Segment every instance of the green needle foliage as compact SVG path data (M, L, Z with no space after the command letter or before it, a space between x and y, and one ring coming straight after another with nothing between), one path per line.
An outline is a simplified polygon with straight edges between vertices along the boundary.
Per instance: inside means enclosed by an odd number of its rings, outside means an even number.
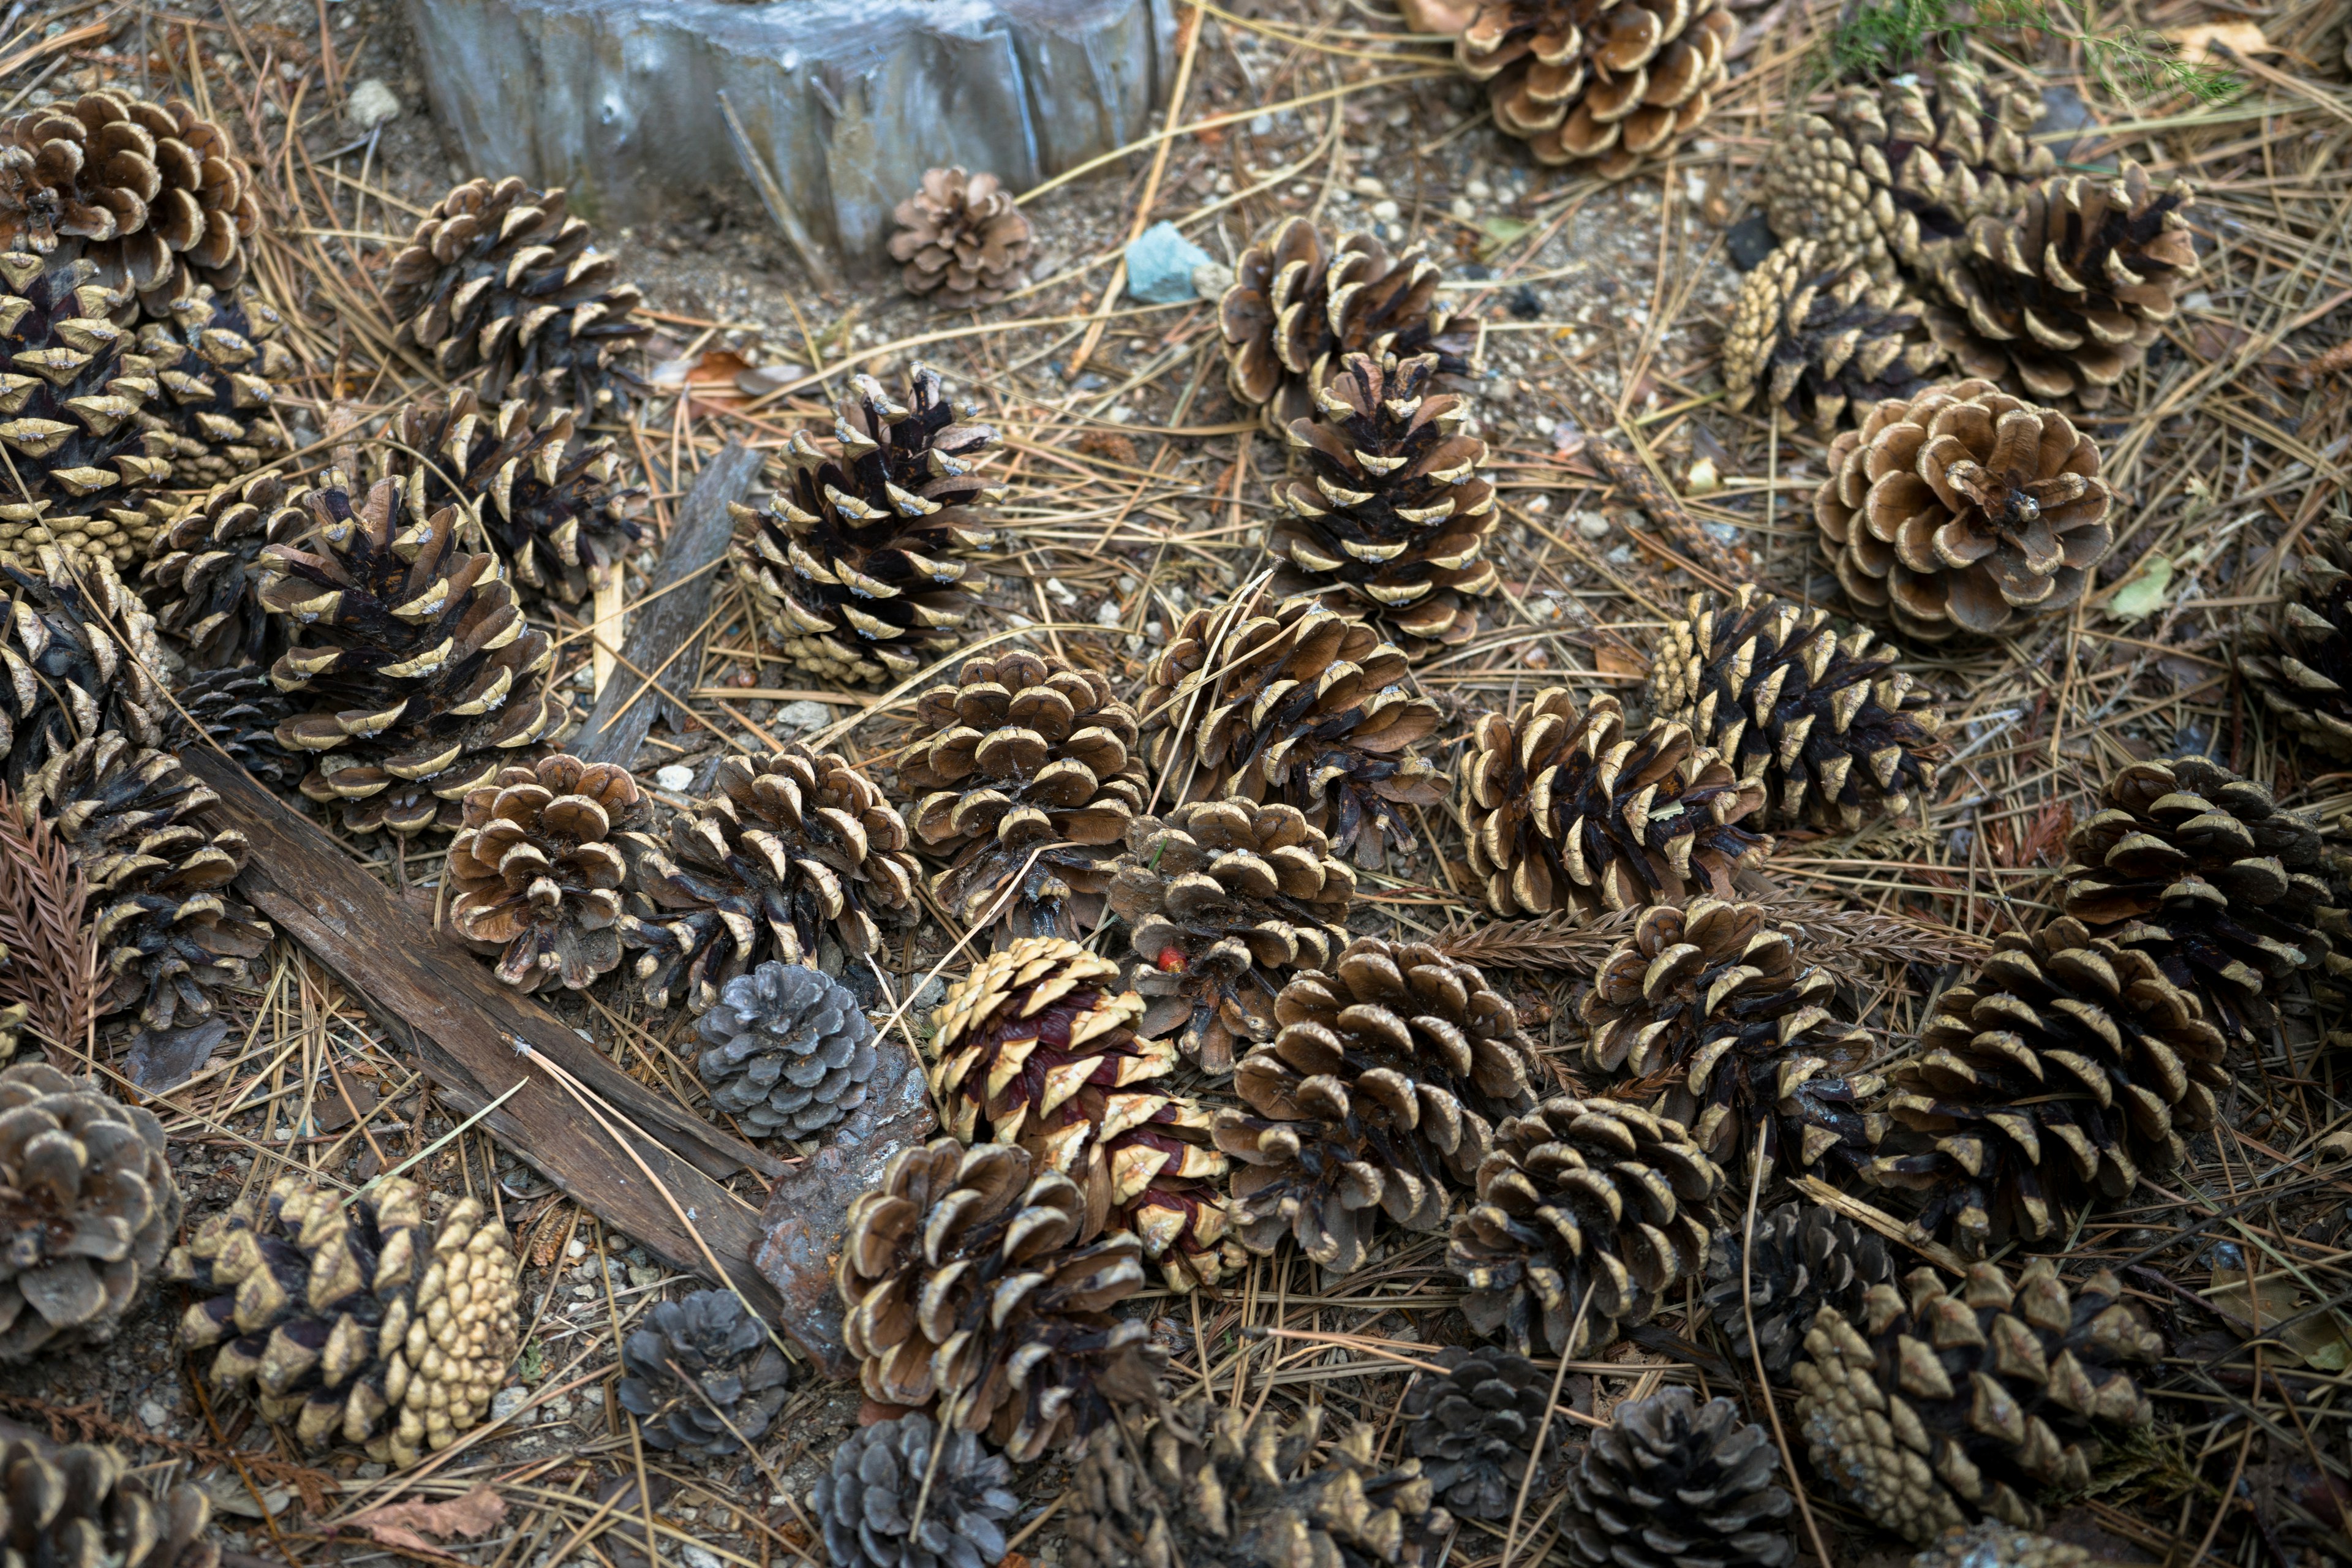
M1925 62L1956 54L1973 37L1999 54L2009 55L1990 35L1997 30L2030 30L2080 47L2090 76L2108 93L2125 100L2143 100L2171 92L2182 92L2200 102L2220 102L2236 95L2245 85L2235 74L2216 66L2182 59L2168 39L2147 29L2090 23L2081 0L1866 0L1848 7L1828 40L1826 65L1835 80L1866 79L1901 73Z

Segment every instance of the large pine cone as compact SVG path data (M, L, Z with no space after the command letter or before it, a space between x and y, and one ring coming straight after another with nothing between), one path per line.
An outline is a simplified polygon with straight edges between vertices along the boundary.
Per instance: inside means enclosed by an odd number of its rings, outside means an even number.
M307 763L278 744L275 731L293 711L286 698L269 682L265 669L234 666L197 672L170 695L176 706L170 718L168 744L176 752L193 745L217 744L231 759L268 787L290 794L308 769Z
M1403 1403L1402 1448L1419 1461L1439 1500L1454 1517L1506 1521L1523 1494L1531 1500L1547 1497L1566 1447L1566 1419L1555 1415L1545 1433L1555 1375L1522 1355L1448 1345L1438 1352L1442 1373L1423 1373L1409 1386ZM1539 1436L1544 1440L1536 1478L1527 1478Z
M1505 1121L1495 1131L1493 1152L1477 1171L1476 1203L1454 1219L1446 1261L1468 1286L1462 1310L1474 1326L1527 1354L1539 1342L1569 1356L1608 1344L1622 1326L1643 1322L1654 1311L1663 1294L1704 1268L1722 1173L1693 1142L1683 1125L1626 1103L1561 1098L1546 1100L1528 1115Z
M460 826L466 795L492 783L502 765L556 738L570 715L564 698L552 683L553 651L546 632L529 626L493 557L457 547L458 512L448 507L428 518L404 518L400 486L387 478L357 497L338 474L303 498L315 526L296 543L270 543L260 552L261 605L269 614L286 617L296 639L271 668L275 684L312 709L279 725L279 744L319 758L300 786L305 796L324 805L341 802L342 826L355 834L386 830L401 837Z
M640 847L639 886L648 908L625 924L625 940L646 949L635 969L649 1006L663 1008L682 984L687 1005L698 1014L713 1006L722 984L770 957L814 964L828 930L849 955L869 953L881 939L875 915L899 921L914 910L917 871L903 821L877 787L838 753L814 753L795 742L765 759L730 756L719 763L709 795L671 822L666 842L646 841Z
M1115 864L1108 907L1129 926L1131 947L1142 962L1136 984L1150 1004L1139 1028L1156 1039L1177 1028L1182 1055L1212 1076L1233 1070L1236 1038L1264 1038L1273 1034L1274 994L1290 973L1326 966L1347 941L1345 924L1356 886L1353 869L1329 855L1328 839L1296 807L1229 799L1180 805L1161 818L1139 817L1129 826L1128 849Z
M264 665L282 650L283 633L273 645L271 622L259 602L261 551L269 544L291 544L312 525L310 512L300 504L305 491L274 473L264 473L215 489L185 510L156 538L142 573L141 588L161 630L180 642L187 664L203 671Z
M1257 410L1267 434L1279 436L1296 420L1313 417L1319 395L1349 355L1363 353L1380 360L1434 355L1438 372L1458 375L1469 372L1480 332L1475 319L1450 315L1437 295L1443 271L1418 246L1393 256L1370 234L1351 233L1333 243L1307 217L1294 216L1244 252L1218 307L1231 394L1243 408Z
M2352 516L2314 525L2299 562L2282 576L2277 618L2241 662L2239 668L2277 721L2290 732L2332 757L2352 761Z
M1491 1152L1495 1123L1534 1106L1535 1059L1510 1003L1487 986L1479 970L1429 947L1364 937L1351 942L1325 973L1309 970L1285 985L1275 1004L1279 1033L1240 1062L1232 1087L1244 1107L1220 1109L1213 1119L1216 1145L1243 1163L1232 1184L1242 1242L1253 1251L1271 1254L1287 1234L1305 1255L1335 1274L1349 1273L1363 1263L1375 1208L1413 1231L1444 1230L1454 1193L1467 1190Z
M657 1301L623 1343L624 1374L614 1396L637 1419L648 1447L709 1460L740 1454L764 1434L790 1391L792 1366L761 1321L731 1289L691 1292L681 1301Z
M198 1296L182 1321L182 1337L192 1350L218 1346L208 1375L223 1390L251 1385L265 1420L291 1420L300 1443L320 1449L336 1439L365 1447L371 1457L404 1467L447 1445L486 1415L517 1349L517 1261L505 1226L470 1196L457 1201L437 1224L425 1219L424 1190L404 1179L387 1178L352 1198L290 1174L206 1220L166 1259L165 1277L189 1284Z
M1853 411L1864 411L1883 399L1914 397L1946 353L1928 334L1920 302L1900 280L1877 280L1863 264L1837 261L1818 239L1785 243L1746 276L1723 340L1723 374L1729 407L1745 408L1760 389L1769 401L1826 437Z
M963 1141L1020 1143L1042 1167L1073 1178L1087 1194L1083 1242L1111 1227L1133 1232L1174 1291L1216 1281L1224 1268L1218 1247L1229 1223L1218 1184L1228 1162L1210 1145L1208 1113L1160 1082L1176 1065L1172 1046L1137 1038L1131 1026L1146 1007L1139 994L1117 990L1118 966L1060 937L1024 938L975 964L932 1014L933 1091L948 1131Z
M1873 1286L1894 1283L1894 1267L1887 1243L1877 1234L1820 1205L1790 1203L1780 1205L1757 1218L1753 1249L1743 1245L1744 1216L1737 1215L1716 1233L1710 1244L1706 1300L1716 1326L1733 1348L1735 1371L1746 1374L1760 1349L1764 1374L1776 1385L1787 1384L1814 1317L1825 1307L1856 1317L1864 1293ZM1753 1347L1747 1325L1753 1315Z
M1653 666L1647 695L1653 713L1686 725L1734 768L1743 787L1762 787L1765 824L1808 822L1825 828L1856 832L1874 814L1904 816L1934 787L1942 718L1928 694L1874 646L1867 629L1841 636L1831 629L1826 610L1801 607L1746 584L1727 609L1718 609L1706 595L1692 595L1684 619L1671 624Z
M0 752L5 759L5 783L16 790L54 755L81 740L116 731L141 746L160 746L169 703L153 672L164 667L153 618L105 560L64 551L48 543L28 563L0 561L0 588L7 594L10 612L0 636Z
M1463 397L1433 390L1440 358L1349 353L1342 369L1314 395L1319 416L1289 423L1288 444L1304 454L1308 477L1276 483L1272 494L1285 513L1269 521L1265 544L1280 563L1271 590L1277 599L1317 598L1328 606L1372 618L1415 654L1467 642L1479 625L1473 601L1493 595L1500 584L1496 565L1480 555L1498 519L1490 481L1476 470L1488 455L1485 442L1462 432L1468 408Z
M1469 864L1495 913L1540 915L1559 910L1629 909L1680 898L1693 883L1729 897L1733 872L1762 860L1772 842L1739 826L1764 800L1760 784L1741 784L1729 766L1681 723L1657 720L1639 739L1628 739L1618 700L1604 693L1581 710L1566 688L1546 689L1514 714L1485 713L1461 759L1455 811L1467 842Z
M734 506L733 568L790 659L826 680L877 683L908 676L950 646L975 600L970 565L949 557L972 552L992 542L972 509L1000 499L975 468L999 444L993 427L959 417L935 369L916 365L904 405L893 401L875 379L859 374L836 410L836 452L796 430L786 452L782 481L764 508Z
M1011 1465L969 1431L940 1432L929 1415L914 1412L855 1430L835 1447L828 1471L817 1479L807 1498L834 1568L980 1568L999 1563L1007 1553L1006 1526L1020 1510Z
M1939 384L1909 401L1880 403L1857 430L1839 433L1828 452L1829 475L1813 500L1821 547L1857 611L1887 616L1909 637L1934 643L1964 632L1990 637L2021 628L2024 616L2070 608L2112 546L2111 489L2100 471L2100 450L2060 413L2021 402L1979 379Z
M1172 782L1184 801L1228 796L1293 805L1328 837L1332 852L1370 870L1381 868L1390 843L1408 854L1419 846L1404 807L1440 806L1449 793L1449 776L1408 749L1432 737L1440 723L1436 703L1406 690L1407 657L1371 626L1309 602L1294 602L1272 613L1242 619L1228 608L1192 611L1149 668L1139 716L1153 769Z
M503 767L492 783L470 791L464 799L462 825L450 845L445 865L454 928L475 951L499 958L495 973L505 984L529 993L558 982L564 989L582 990L618 965L622 958L623 892L630 870L622 842L651 816L635 781L624 768L556 753L529 765Z
M587 223L568 212L564 190L536 191L511 176L495 183L478 177L452 188L418 224L405 247L394 256L385 288L386 303L399 322L397 342L425 350L445 379L470 381L481 399L495 405L511 395L592 412L626 402L642 384L626 359L653 328L642 313L643 290L619 279L614 260L592 248Z
M166 1159L163 1129L152 1111L113 1100L89 1079L75 1079L37 1060L0 1069L0 1361L15 1363L80 1344L110 1341L164 1257L182 1217L183 1201Z
M1010 936L1076 936L1095 923L1128 823L1143 809L1145 784L1135 714L1100 674L1017 650L968 661L953 683L933 688L917 700L918 720L925 732L898 771L900 786L917 796L910 813L913 834L927 853L948 863L929 882L934 895L969 926L987 918Z
M1903 1286L1873 1285L1854 1315L1826 1308L1805 1338L1805 1358L1797 1363L1798 1416L1814 1467L1874 1523L1918 1544L1984 1515L2026 1530L2040 1529L2039 1492L2087 1486L2104 1439L2150 1421L2150 1402L2121 1363L2155 1363L2164 1347L2111 1275L2100 1271L2071 1293L2048 1258L2030 1258L2013 1284L1993 1263L1972 1264L1957 1293L1930 1268L1911 1272Z
M139 425L154 438L150 450L170 459L172 483L177 489L235 485L289 447L289 440L273 410L278 389L299 372L294 357L276 338L284 322L276 310L257 298L220 295L202 285L171 304L166 320L144 323L139 333L136 356L161 390L138 415Z
M1139 1240L1118 1231L1080 1246L1087 1199L1070 1178L1040 1168L1026 1150L1000 1142L972 1146L945 1138L894 1154L877 1187L852 1204L835 1279L846 1310L842 1342L862 1362L861 1383L867 1397L885 1404L923 1407L937 1396L943 1426L970 1432L988 1431L1017 1464L1034 1460L1050 1446L1079 1442L1110 1419L1112 1400L1149 1397L1148 1326L1108 1311L1144 1285Z
M1689 1387L1673 1386L1616 1407L1611 1426L1594 1434L1570 1475L1562 1522L1571 1561L1595 1568L1696 1568L1701 1564L1736 1564L1742 1568L1787 1568L1797 1553L1788 1521L1793 1500L1774 1480L1780 1463L1776 1443L1764 1426L1742 1421L1734 1401L1720 1396L1702 1404Z
M220 1547L205 1536L212 1502L198 1486L180 1482L158 1492L134 1471L131 1461L110 1445L56 1446L30 1433L0 1441L0 1535L13 1562L79 1568L218 1568Z
M961 310L995 303L1028 284L1025 264L1031 247L1032 226L994 174L971 174L960 166L927 170L917 191L897 205L893 216L899 227L887 243L892 259L905 264L900 276L908 293L935 294L941 308Z
M1729 13L1710 0L1485 0L1455 38L1455 63L1486 85L1497 130L1527 141L1538 163L1582 163L1604 179L1620 179L1667 153L1705 119L1727 70L1727 52L1738 29Z
M738 1118L752 1134L808 1138L833 1125L863 1104L878 1059L873 1026L846 987L813 967L771 960L724 983L716 1004L697 1023L702 1047L694 1065L716 1108Z

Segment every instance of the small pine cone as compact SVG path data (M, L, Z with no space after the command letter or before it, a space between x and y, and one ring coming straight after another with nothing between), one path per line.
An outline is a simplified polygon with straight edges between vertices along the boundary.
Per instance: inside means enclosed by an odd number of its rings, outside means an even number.
M1913 399L1878 404L1858 429L1839 433L1828 450L1829 475L1813 500L1820 542L1851 603L1862 613L1888 617L1916 641L1940 642L1962 632L1990 637L2021 628L2025 617L2066 609L2076 602L2112 545L2111 495L2096 445L2058 412L2021 402L1979 379L1937 384Z
M818 1478L806 1500L822 1532L833 1568L981 1568L1001 1563L1007 1552L1006 1524L1020 1511L1011 1465L971 1432L949 1431L942 1436L928 1414L913 1412L855 1430L835 1447L827 1472ZM918 1502L922 1504L920 1530L916 1529Z
M1441 722L1436 703L1406 690L1407 656L1371 626L1307 600L1241 621L1227 608L1192 611L1149 668L1139 717L1153 770L1179 784L1183 800L1212 800L1232 795L1295 806L1329 839L1332 852L1368 869L1381 868L1389 844L1408 854L1419 847L1404 807L1439 807L1449 795L1449 776L1407 749L1431 738Z
M847 1217L835 1282L846 1308L842 1342L861 1360L864 1394L878 1403L921 1407L937 1396L943 1426L989 1435L1017 1463L1031 1462L1050 1447L1078 1443L1110 1420L1112 1400L1148 1394L1147 1324L1108 1312L1144 1284L1140 1243L1132 1234L1112 1233L1082 1246L1086 1196L1071 1179L1039 1166L1021 1146L995 1143L971 1146L946 1137L893 1155L877 1187L855 1201Z
M1178 1047L1184 1057L1213 1077L1234 1070L1235 1039L1271 1037L1275 990L1295 971L1325 967L1348 940L1345 926L1356 886L1353 869L1329 855L1328 838L1295 807L1229 799L1179 805L1163 818L1138 817L1128 828L1128 850L1115 863L1108 906L1129 928L1129 942L1143 963L1135 984L1150 1005L1139 1027L1155 1039L1181 1027Z
M1454 39L1455 63L1473 78L1485 81L1497 130L1526 141L1538 163L1586 165L1602 179L1620 179L1664 156L1706 118L1727 71L1727 52L1739 29L1729 12L1713 0L1622 7L1591 0L1485 0Z
M167 319L147 322L140 329L135 357L159 389L137 416L140 427L155 439L151 449L170 458L172 485L181 489L239 485L259 467L289 449L289 440L273 408L278 387L299 373L293 355L276 339L284 323L278 312L257 298L222 295L201 284L191 293L170 303Z
M1265 546L1279 563L1271 591L1278 601L1307 598L1371 619L1415 655L1467 642L1480 624L1474 602L1495 594L1500 579L1493 562L1480 557L1498 518L1490 481L1476 470L1488 456L1485 442L1462 431L1469 409L1463 397L1433 390L1439 357L1348 354L1344 367L1314 395L1320 417L1294 419L1287 426L1288 444L1304 454L1308 477L1276 482L1272 493L1282 512L1269 521Z
M2093 1568L2095 1561L2085 1549L1997 1522L1987 1522L1965 1529L1953 1529L1912 1558L1911 1568Z
M1742 786L1763 789L1765 825L1807 822L1830 830L1857 831L1875 815L1904 817L1934 788L1943 719L1928 693L1874 646L1870 631L1833 632L1826 610L1801 608L1747 584L1727 609L1717 609L1704 594L1689 598L1685 618L1671 625L1654 665L1647 693L1652 713L1683 723L1733 766Z
M163 1129L152 1111L112 1100L89 1079L75 1079L36 1059L0 1070L0 1362L14 1363L111 1338L163 1259L181 1220L184 1204L166 1159Z
M1894 1266L1885 1239L1823 1205L1790 1203L1777 1207L1757 1219L1752 1250L1743 1246L1743 1216L1717 1230L1709 1247L1706 1300L1716 1325L1732 1347L1734 1370L1744 1376L1757 1362L1747 1326L1751 1313L1765 1375L1776 1385L1786 1385L1815 1315L1826 1307L1853 1317L1867 1289L1894 1283ZM1746 1261L1746 1289L1743 1294L1743 1258Z
M1552 1395L1553 1375L1525 1357L1491 1350L1468 1351L1451 1345L1438 1352L1442 1373L1423 1373L1408 1388L1402 1406L1404 1452L1419 1460L1438 1500L1454 1518L1508 1520L1523 1492L1531 1501L1549 1496L1565 1447L1566 1419L1554 1415L1549 1434L1542 1432ZM1530 1482L1527 1475L1539 1434L1545 1438L1537 1475Z
M969 926L990 917L1009 936L1076 936L1097 921L1111 867L1130 820L1142 810L1145 786L1135 714L1100 674L1017 650L967 662L954 682L922 693L916 709L924 733L898 772L900 787L917 796L909 815L912 832L925 852L948 863L929 882L935 897Z
M993 540L973 510L1001 498L975 470L999 446L994 427L960 417L935 369L917 364L904 405L893 401L873 377L854 375L852 394L836 406L836 452L796 430L784 457L782 480L765 507L734 506L733 568L788 659L824 679L844 683L881 682L907 677L949 648L977 598L971 566L951 557L974 552Z
M1763 802L1761 786L1739 784L1730 767L1682 724L1660 720L1634 741L1625 738L1622 708L1614 697L1601 694L1581 711L1565 688L1541 691L1514 715L1485 714L1462 758L1455 805L1473 873L1484 881L1487 903L1499 916L1538 915L1559 910L1630 909L1678 899L1694 883L1729 897L1733 872L1761 861L1772 842L1738 825Z
M2087 1487L2103 1442L2151 1421L2151 1404L2122 1363L2158 1362L2165 1346L2104 1270L2071 1292L2047 1258L2033 1258L2012 1283L1996 1264L1971 1264L1956 1294L1931 1268L1914 1270L1902 1284L1871 1286L1854 1315L1825 1308L1815 1321L1793 1375L1799 1393L1796 1426L1806 1436L1813 1468L1875 1524L1917 1544L1984 1516L2029 1531L2041 1528L2040 1492Z
M1416 246L1392 257L1377 237L1351 232L1334 243L1307 217L1290 217L1243 253L1218 308L1231 395L1243 408L1257 410L1267 434L1280 436L1295 421L1314 416L1319 394L1351 355L1367 354L1380 361L1435 356L1437 372L1458 376L1470 371L1480 331L1475 319L1449 315L1437 294L1444 271Z
M893 216L899 228L887 243L891 258L904 264L900 279L908 293L934 295L940 307L959 310L993 303L1028 285L1025 265L1032 243L1032 226L995 174L971 174L961 166L929 169L916 192L897 205Z
M1691 1140L1685 1126L1626 1103L1561 1097L1496 1129L1493 1153L1477 1170L1476 1202L1453 1221L1446 1262L1468 1285L1462 1310L1475 1327L1528 1354L1538 1342L1571 1357L1610 1343L1622 1326L1646 1321L1665 1292L1704 1268L1722 1173Z
M1334 1274L1348 1274L1363 1264L1375 1206L1409 1229L1432 1233L1444 1229L1453 1193L1467 1190L1491 1153L1495 1123L1533 1107L1534 1056L1511 1004L1487 985L1479 970L1429 947L1364 937L1350 942L1326 972L1306 971L1284 986L1274 1006L1280 1032L1242 1059L1232 1086L1244 1107L1218 1110L1213 1123L1216 1146L1243 1163L1232 1184L1241 1241L1252 1251L1270 1255L1287 1234L1306 1256Z
M459 513L452 507L425 519L404 517L399 485L384 479L357 495L332 473L325 486L303 496L315 525L298 542L265 545L260 556L263 610L286 620L296 640L271 667L273 683L310 709L278 726L279 745L318 757L300 791L320 805L341 805L341 823L352 833L453 831L462 824L466 795L494 782L501 766L555 739L570 719L568 703L552 680L553 649L546 632L528 626L493 556L455 549Z
M1759 391L1795 420L1810 424L1826 438L1852 413L1860 414L1883 399L1914 397L1946 354L1924 325L1922 305L1898 279L1877 280L1862 264L1840 264L1817 239L1800 239L1782 245L1746 277L1723 340L1723 375L1730 407L1745 408Z
M171 694L174 707L169 721L168 746L176 752L210 743L218 745L230 758L265 785L281 793L293 793L309 764L278 744L275 731L293 711L287 699L270 683L264 670L234 666L199 671Z
M870 953L881 939L875 915L902 921L915 909L917 866L906 850L908 829L878 789L843 757L793 744L765 759L729 756L719 763L709 795L672 820L666 842L646 838L637 846L640 904L650 904L623 924L625 941L646 949L635 966L649 1007L665 1007L682 984L686 1005L698 1014L713 1006L723 984L769 958L815 964L828 930L849 955Z
M2238 668L2278 723L2308 744L2334 758L2352 761L2352 516L2315 524L2299 562L2282 575L2278 616L2251 652L2242 658Z
M528 993L558 982L565 990L583 990L622 962L623 891L630 870L623 844L651 814L632 776L618 764L588 764L561 753L500 770L493 782L467 794L461 826L447 849L446 871L454 929L477 952L499 958L495 972L501 982Z
M770 960L722 984L716 1003L697 1023L702 1046L695 1067L716 1108L737 1118L752 1135L808 1139L864 1104L877 1059L874 1026L847 989L831 977L803 964Z
M705 1460L738 1455L764 1434L789 1393L792 1369L780 1348L734 1290L715 1289L692 1292L681 1301L658 1301L623 1343L624 1375L615 1388L621 1406L638 1418L646 1446Z
M1209 1117L1196 1103L1157 1083L1176 1066L1173 1047L1136 1037L1132 1026L1146 1009L1140 994L1117 990L1118 966L1064 938L1023 938L974 965L932 1014L933 1091L948 1131L967 1142L988 1141L1023 1144L1043 1168L1070 1177L1087 1195L1081 1241L1090 1241L1107 1228L1131 1231L1174 1291L1217 1281L1224 1267L1218 1248L1229 1221L1218 1186L1228 1162L1210 1145Z
M292 544L312 526L310 513L300 504L306 491L273 473L264 473L215 489L179 514L155 540L140 577L142 594L154 612L159 630L175 639L188 665L202 671L267 664L282 649L282 635L273 646L271 622L259 603L260 553L268 544Z
M1927 311L1929 328L1963 374L1990 381L2012 378L2032 397L2051 401L2070 397L2085 410L2104 407L2120 377L2138 363L2177 313L2178 300L2201 275L2185 210L2192 199L2185 181L2158 193L2140 165L2126 159L2119 175L2104 178L2076 174L2056 176L2028 192L2015 214L1971 221L1966 245L1948 247L1936 261L1933 277L1952 305Z
M118 1448L100 1445L58 1446L29 1433L0 1441L0 1534L5 1534L10 1562L76 1568L218 1568L220 1546L205 1536L211 1515L211 1500L196 1485L181 1483L157 1492Z
M351 1199L291 1174L279 1178L258 1201L249 1196L207 1219L166 1259L165 1277L190 1285L198 1296L183 1317L181 1335L191 1351L218 1346L208 1374L215 1387L229 1391L250 1384L264 1420L294 1422L296 1437L308 1448L324 1448L338 1436L399 1468L444 1447L485 1416L517 1351L517 1261L505 1226L471 1196L458 1200L436 1225L425 1217L425 1191L407 1180L390 1177Z
M445 379L468 381L483 400L496 405L511 395L592 413L626 403L644 385L626 362L653 327L642 314L643 290L619 280L615 262L591 247L588 224L568 212L564 190L536 191L512 176L495 183L478 177L452 188L418 224L405 247L394 256L385 288L386 303L400 323L397 342L425 350Z
M139 746L160 746L169 702L152 672L164 667L153 618L107 562L43 544L32 563L0 562L0 584L14 603L0 638L0 750L9 787L17 789L52 757L84 739L117 731Z
M1701 1404L1692 1389L1671 1385L1648 1397L1618 1405L1610 1426L1594 1434L1570 1472L1562 1516L1570 1561L1596 1568L1784 1568L1795 1561L1796 1547L1788 1523L1793 1500L1774 1482L1780 1460L1773 1437L1762 1426L1743 1422L1733 1401L1719 1396Z

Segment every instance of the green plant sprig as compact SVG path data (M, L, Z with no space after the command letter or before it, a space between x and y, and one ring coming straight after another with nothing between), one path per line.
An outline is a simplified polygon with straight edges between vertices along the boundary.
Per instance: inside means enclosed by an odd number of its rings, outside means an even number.
M1895 74L1956 52L1971 37L2021 66L2026 64L1986 35L1999 29L2030 29L2079 47L2092 79L2115 97L2137 101L2177 91L2205 104L2225 100L2242 91L2245 84L2235 73L2210 64L2184 59L2162 36L2137 27L2088 29L2079 0L1869 0L1848 10L1829 37L1825 66L1835 79L1864 79Z

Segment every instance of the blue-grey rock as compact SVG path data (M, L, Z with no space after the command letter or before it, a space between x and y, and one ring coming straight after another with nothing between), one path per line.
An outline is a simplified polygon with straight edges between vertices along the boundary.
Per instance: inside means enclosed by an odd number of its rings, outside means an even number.
M1164 220L1149 227L1126 247L1127 293L1141 304L1172 304L1195 298L1194 271L1214 259L1183 235L1172 223Z

